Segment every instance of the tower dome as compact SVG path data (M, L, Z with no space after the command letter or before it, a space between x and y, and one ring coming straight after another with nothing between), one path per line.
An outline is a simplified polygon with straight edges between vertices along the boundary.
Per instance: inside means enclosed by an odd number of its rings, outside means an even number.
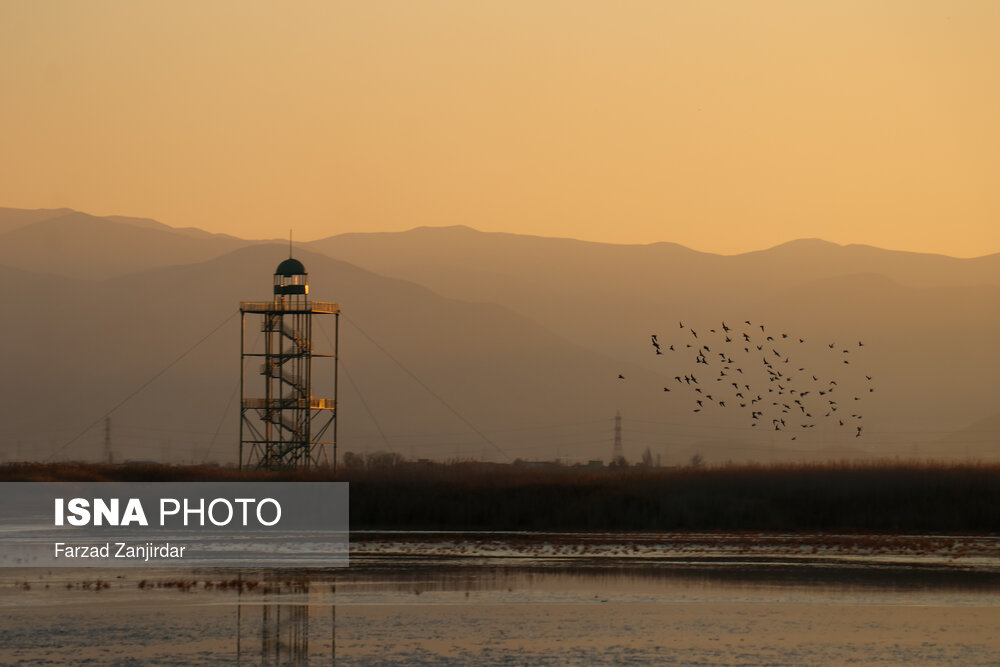
M275 296L294 295L308 295L308 286L307 273L305 267L299 260L290 257L280 263L274 273L274 292Z
M304 265L298 260L290 257L280 263L275 271L275 275L287 276L300 275L307 275Z

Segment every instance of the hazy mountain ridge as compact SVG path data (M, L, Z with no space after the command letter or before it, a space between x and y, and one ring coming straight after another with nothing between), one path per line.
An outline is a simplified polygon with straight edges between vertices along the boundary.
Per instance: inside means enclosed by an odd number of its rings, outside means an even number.
M897 281L918 286L969 286L979 284L1000 284L1000 253L969 259L887 250L861 245L843 246L816 239L795 240L768 249L729 256L700 252L675 244L618 245L565 239L474 231L467 227L418 228L405 232L337 235L309 243L312 248L333 256L352 257L379 271L412 274L440 269L443 261L456 266L503 274L521 270L529 279L544 273L554 274L557 282L564 271L587 271L586 275L574 275L571 280L587 280L581 287L600 289L606 285L652 292L696 276L699 283L718 288L735 283L741 296L793 281L805 281L856 273L883 273Z
M24 226L37 222L65 215L74 212L72 209L65 208L57 209L24 209L6 208L0 207L0 234Z
M357 329L348 335L353 320L472 420L519 457L609 457L611 416L620 408L626 418L626 454L634 459L645 445L676 458L697 449L710 461L733 458L733 441L762 456L787 457L793 445L800 451L897 453L914 440L927 441L995 412L991 388L1000 357L996 343L1000 328L1000 255L969 260L804 239L742 256L710 255L669 243L622 246L563 239L480 232L467 227L423 228L392 234L347 234L297 246L296 256L307 257L315 298L342 302L345 316L344 434L358 449L395 448L407 455L451 456L451 433L476 457L492 449L380 353ZM273 267L288 247L160 228L154 220L77 215L43 231L71 224L112 241L74 240L72 257L48 249L49 236L25 222L17 254L6 246L10 234L0 234L0 263L12 265L0 294L23 305L27 325L5 335L5 347L17 349L18 396L39 396L60 385L85 398L63 421L76 423L157 370L155 366L196 340L240 300L267 299ZM681 344L678 319L700 328L717 327L720 320L764 322L810 338L865 339L865 369L877 378L877 393L864 397L867 437L856 441L831 431L790 442L750 430L746 420L722 410L696 417L683 393L661 391L691 359L653 355L648 334ZM201 434L218 432L214 456L223 454L236 420L219 418L232 391L234 343L209 348L224 361L184 371L184 362L155 384L164 403L184 407L172 418L142 396L116 419L150 424L195 421ZM355 384L391 438L384 443L354 388ZM943 443L920 453L947 456L956 446ZM810 364L823 361L813 349L795 360ZM44 420L28 403L18 413ZM339 263L309 253L305 247L338 257ZM657 425L638 428L631 419L648 419ZM167 253L154 246L171 238ZM99 281L78 284L81 273ZM73 334L58 334L72 321ZM33 436L29 419L21 432ZM432 440L438 449L417 446Z
M167 266L197 262L252 243L241 239L205 233L192 234L163 225L136 224L132 219L106 218L70 211L61 215L43 216L0 234L0 263L13 267L38 271L42 270L76 279L98 280L110 277L122 276L154 266ZM23 222L25 217L7 215L2 219Z
M594 350L614 350L617 357L654 369L663 368L664 357L653 357L647 336L657 332L665 342L688 343L676 333L678 319L705 330L724 321L767 323L812 338L819 336L869 341L871 373L879 378L880 390L867 411L875 429L901 432L957 428L990 410L989 382L982 369L1000 368L1000 353L993 342L1000 331L1000 255L969 260L883 250L862 246L842 246L815 239L794 241L767 250L733 256L710 255L672 246L607 246L546 239L530 250L534 239L452 230L423 229L392 235L378 234L331 237L313 246L386 274L419 282L450 296L493 299ZM881 438L907 440L909 434Z
M391 448L420 457L487 456L503 459L503 455L467 427L371 344L358 326L481 430L501 431L491 438L505 453L532 458L533 444L503 434L504 429L599 414L610 424L615 398L623 389L616 378L619 371L652 385L657 382L650 373L590 353L495 304L472 304L443 298L420 286L374 274L340 261L302 251L297 254L311 272L311 288L317 299L335 297L344 310L341 346L346 376L341 377L344 448ZM21 271L6 269L14 279L2 285L3 295L21 293L34 329L5 337L6 346L21 351L7 366L22 380L6 399L14 407L10 431L29 443L43 435L47 441L64 441L123 398L236 310L240 300L269 300L271 271L288 251L280 245L254 245L199 264L150 270L88 288L51 276L42 287ZM155 431L162 428L163 440L176 443L186 429L192 432L186 439L203 442L221 424L211 458L231 458L235 452L236 413L230 398L237 375L238 317L115 414L118 439L154 440L150 451L132 458L159 458ZM630 400L634 414L654 415L659 395L636 392ZM99 455L100 428L61 455L81 451L91 458ZM73 399L61 405L58 425L46 421L53 393ZM369 415L369 407L391 441L383 443ZM361 390L368 408L363 407L354 386Z
M209 238L233 240L245 242L247 240L226 234L214 233L193 227L173 227L149 218L139 218L113 215L111 216L102 216L108 220L129 224L136 226L183 234L199 238Z
M610 276L639 273L651 268L667 272L661 279L689 269L698 270L711 280L711 270L729 264L748 273L740 278L757 287L773 281L806 280L855 273L884 273L898 281L915 285L962 286L981 284L1000 284L1000 252L967 259L934 254L887 250L860 244L841 245L818 239L797 239L766 249L734 255L721 255L698 251L667 241L644 244L613 244L562 238L479 231L463 224L441 227L422 226L403 232L346 233L300 244L328 254L348 254L365 260L372 268L411 272L436 266L442 260L487 273L506 276L513 268L538 270L537 263L557 262L550 268L587 267L604 281ZM75 226L94 234L106 231L92 226L102 220L146 229L234 244L228 250L241 244L272 242L276 240L248 240L189 227L175 228L152 219L123 216L94 216L69 209L32 210L0 208L0 240L6 232L59 218L66 227L50 230L65 233ZM901 265L887 271L886 259L899 260ZM141 256L146 247L132 247L130 254ZM454 256L459 247L466 258L460 264ZM608 270L605 258L611 256L616 264ZM94 238L94 245L107 241L103 238Z

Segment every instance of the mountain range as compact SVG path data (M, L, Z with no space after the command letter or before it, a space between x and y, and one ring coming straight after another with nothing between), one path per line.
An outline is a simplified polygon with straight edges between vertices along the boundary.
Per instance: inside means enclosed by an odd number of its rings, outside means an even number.
M424 227L397 233L341 234L293 247L308 269L312 297L341 303L340 451L395 450L411 458L564 459L577 462L611 457L614 415L621 412L625 457L635 460L647 447L665 463L682 463L697 452L707 461L912 456L996 459L999 455L993 387L1000 364L1000 254L964 259L802 239L758 252L727 256L699 252L674 244L620 245L477 231L468 227ZM116 458L227 461L235 460L239 369L239 300L267 300L274 267L289 254L287 241L248 240L136 218L94 216L66 209L39 211L0 208L0 294L10 310L3 333L5 429L0 458L101 458L108 412ZM702 332L700 341L742 363L754 389L763 388L763 351L722 342L723 321L737 338L744 333L765 342L757 327L804 342L778 350L804 376L833 379L859 418L847 429L836 425L837 414L795 434L754 426L737 404L694 412L698 398L677 376L707 375L708 366L696 361L693 330ZM850 350L852 364L833 366L830 344ZM651 334L665 351L655 355Z

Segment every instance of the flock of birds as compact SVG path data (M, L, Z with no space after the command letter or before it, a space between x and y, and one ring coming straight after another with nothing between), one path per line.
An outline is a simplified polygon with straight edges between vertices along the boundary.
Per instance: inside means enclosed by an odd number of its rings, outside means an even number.
M863 416L858 409L863 395L875 391L871 375L866 374L861 387L848 388L859 383L844 382L843 373L832 373L829 369L850 367L864 346L863 341L853 341L849 344L824 343L822 351L826 355L821 364L827 371L815 371L796 361L796 355L809 349L804 338L784 332L769 330L767 326L746 320L742 326L730 327L724 320L719 327L698 331L679 321L683 341L661 342L659 334L651 334L651 345L657 356L679 355L675 367L684 369L663 392L682 392L690 398L693 413L704 413L711 409L737 410L745 412L752 427L790 433L792 441L798 438L796 434L815 428L822 419L830 420L835 426L853 430L856 437L861 437ZM695 366L686 370L692 360Z

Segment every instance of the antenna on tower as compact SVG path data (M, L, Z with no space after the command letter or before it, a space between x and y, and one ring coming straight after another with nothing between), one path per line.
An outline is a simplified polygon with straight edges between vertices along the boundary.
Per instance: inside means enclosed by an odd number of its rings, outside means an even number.
M289 258L291 259L293 255L292 254L292 231L293 231L290 227L289 234Z

